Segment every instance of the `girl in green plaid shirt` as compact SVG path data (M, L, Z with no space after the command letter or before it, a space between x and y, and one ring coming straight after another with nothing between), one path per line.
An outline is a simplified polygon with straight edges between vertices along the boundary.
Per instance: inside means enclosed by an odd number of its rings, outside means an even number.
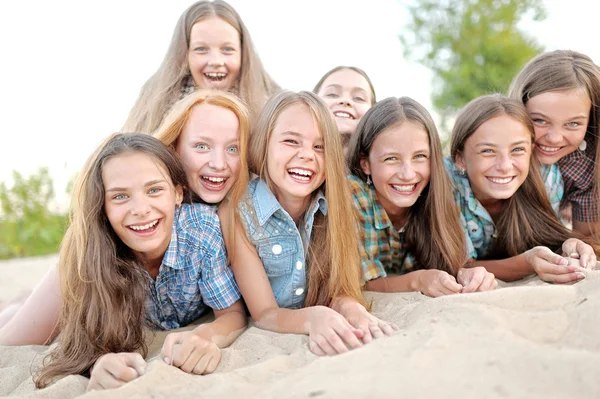
M471 261L470 266L483 266L502 280L515 280L536 272L545 281L560 283L577 281L585 277L580 267L569 263L567 256L577 258L582 267L594 268L596 264L596 255L593 248L578 238L578 234L570 231L562 225L552 207L542 180L536 158L532 157L534 134L532 123L524 106L518 101L499 95L490 95L477 98L466 105L457 118L451 137L451 156L454 163L448 162L449 171L454 182L456 199L461 209L463 225L468 235Z
M494 289L497 284L493 275L483 268L461 269L467 258L464 234L459 223L459 213L453 200L450 181L444 169L440 140L432 118L422 106L410 98L387 98L378 103L365 114L358 127L356 135L351 139L348 153L351 175L349 179L357 215L363 279L368 290L388 292L417 291L432 296ZM399 274L393 277L387 273Z

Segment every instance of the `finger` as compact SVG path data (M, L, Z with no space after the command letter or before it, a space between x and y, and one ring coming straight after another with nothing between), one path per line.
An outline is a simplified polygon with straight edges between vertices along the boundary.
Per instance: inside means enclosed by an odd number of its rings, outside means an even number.
M197 375L201 375L205 373L212 354L204 353L202 357L198 359L197 363L192 367L191 371L192 373Z
M173 347L180 342L180 333L170 333L166 337L161 350L161 356L166 364L172 365L172 359Z
M462 291L464 293L471 293L477 291L482 284L485 278L487 273L482 270L479 270L475 271L475 269L472 273L471 279L468 284L468 285L463 288Z
M375 339L381 338L385 336L385 334L380 327L378 323L373 323L369 325L369 328L372 334Z
M329 356L333 356L337 354L338 352L333 348L328 340L328 339L321 335L318 335L315 340L319 346L325 353L325 354Z
M544 260L549 263L557 265L566 266L568 265L568 260L562 256L559 255L553 252L549 249L545 248L537 252L537 258L540 259Z
M207 353L204 349L196 346L195 347L187 348L185 349L190 351L187 357L184 361L179 368L188 373L201 374L203 373L196 373L195 370L198 364L202 363L202 359L204 358ZM209 359L207 359L203 364L202 372L204 372Z
M440 279L440 285L437 289L444 295L448 295L455 294L461 292L463 287L459 284L458 284L454 278L448 274L447 274Z
M481 285L478 287L477 291L481 292L484 291L496 290L498 284L493 273L486 273L486 275Z
M572 258L577 259L579 258L579 254L576 247L576 242L570 239L564 242L562 248L564 257L565 256L567 256Z
M103 366L107 373L108 374L115 379L123 382L127 382L131 381L139 376L137 372L133 367L129 367L122 359L117 359L119 360L105 362Z
M219 350L211 356L208 365L207 365L205 374L210 374L214 372L218 366L220 362L221 358L222 355L220 350Z
M362 337L363 343L366 338L369 342L373 339L370 336L369 327L367 323L364 327L366 329L357 329L352 326L348 321L344 319L342 324L334 326L334 330L337 336L342 340L342 344L347 348L355 349L363 345L359 337L358 338L354 330L358 330L363 333Z
M187 347L185 347L181 344L176 344L173 348L172 358L171 365L179 368L185 363L187 359L191 354L192 351Z
M398 330L398 326L397 326L393 323L389 323L381 321L380 321L379 325L381 329L386 336L390 336L393 335L396 330Z
M94 389L100 389L104 390L109 389L115 389L120 387L124 385L125 383L121 381L118 380L111 375L107 373L102 376L103 377L98 379L96 384L98 388L91 388Z
M337 355L339 354L348 352L349 348L345 343L344 339L350 337L360 343L358 339L350 329L346 329L346 331L339 332L334 329L334 330L327 335L327 340L334 349ZM347 332L350 333L348 336ZM346 335L346 337L343 336Z
M312 353L318 356L325 356L327 355L313 339L309 340L309 348Z
M135 369L138 374L138 376L145 374L147 364L143 357L138 353L131 353L129 357L128 358L127 365Z
M585 278L585 274L581 272L573 272L575 273L557 274L548 274L540 275L540 278L545 281L558 284L562 284L572 282L576 282L581 280Z

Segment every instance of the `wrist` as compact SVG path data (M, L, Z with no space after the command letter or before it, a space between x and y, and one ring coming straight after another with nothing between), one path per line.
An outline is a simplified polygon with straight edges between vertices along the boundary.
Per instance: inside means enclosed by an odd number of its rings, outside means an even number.
M422 291L421 283L421 279L426 270L419 270L409 273L411 277L410 284L409 282L410 291Z

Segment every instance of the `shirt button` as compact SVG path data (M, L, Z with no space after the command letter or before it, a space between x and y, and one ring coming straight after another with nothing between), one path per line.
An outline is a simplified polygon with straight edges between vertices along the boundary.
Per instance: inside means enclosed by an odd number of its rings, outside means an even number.
M282 251L282 249L281 245L277 244L272 247L272 252L276 255L280 254Z
M302 294L304 291L304 289L302 288L297 289L295 290L295 294L298 296Z
M302 262L301 261L297 261L296 264L296 268L297 270L301 270L303 265L302 266Z

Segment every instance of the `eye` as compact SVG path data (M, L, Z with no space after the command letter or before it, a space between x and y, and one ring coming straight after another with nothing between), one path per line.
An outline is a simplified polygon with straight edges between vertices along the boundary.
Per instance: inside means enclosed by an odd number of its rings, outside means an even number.
M338 94L334 93L327 93L326 92L325 97L332 98L337 98L338 96Z
M227 148L227 153L229 153L233 154L238 153L239 149L237 145L235 145Z
M293 145L297 145L298 143L298 141L293 139L284 139L283 142L289 144Z
M386 157L384 160L384 162L392 161L396 161L398 158L394 156L389 156L391 157Z
M195 147L196 149L204 151L209 149L208 145L204 143L199 143L195 145Z
M159 187L152 187L154 188L150 188L148 191L149 194L157 194L163 191L163 188Z
M567 123L567 127L572 128L577 128L581 126L582 124L578 122L576 122L572 121L574 122L569 122Z
M540 118L536 118L532 120L535 125L545 125L547 124L546 120Z
M196 52L204 53L208 51L208 48L204 46L199 46L195 48L192 50Z
M354 97L353 99L358 102L366 102L366 100L362 97L356 96L358 97Z
M491 149L484 149L480 152L483 154L493 154L493 150Z
M315 145L314 148L319 151L323 151L324 149L324 145L322 144L317 144L319 145Z
M414 157L414 159L421 160L428 159L428 156L425 154L416 154Z
M112 200L121 201L126 199L129 197L125 194L117 194L111 197Z
M522 147L517 147L512 150L513 152L522 153L526 152L526 148Z
M232 53L236 51L236 49L232 47L229 46L227 47L222 48L222 51L226 53Z

